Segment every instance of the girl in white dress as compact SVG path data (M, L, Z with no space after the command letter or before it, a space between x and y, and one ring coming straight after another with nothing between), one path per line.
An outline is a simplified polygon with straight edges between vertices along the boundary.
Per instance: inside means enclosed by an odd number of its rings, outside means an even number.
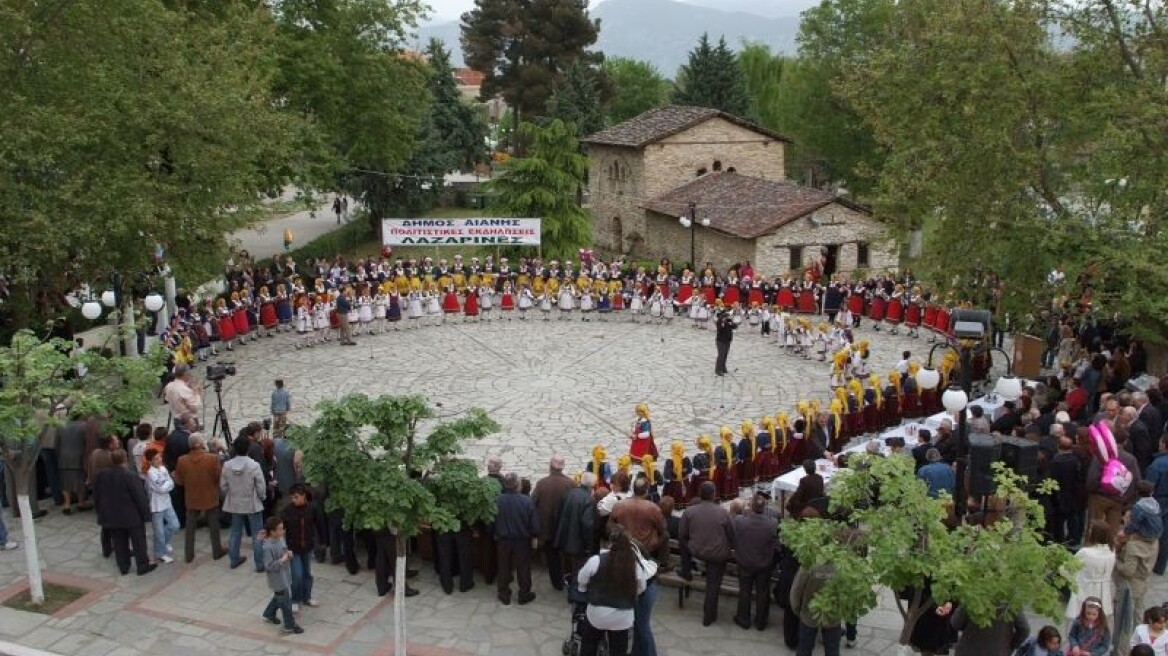
M630 314L632 322L636 323L638 321L638 317L642 312L644 308L644 299L639 290L634 290L629 305Z
M701 327L699 319L699 311L703 302L699 294L694 294L685 302L688 306L688 316L692 323L691 327L697 329Z
M595 307L595 305L590 289L583 289L581 292L579 302L582 320L588 322Z
M409 328L417 328L420 324L419 320L424 316L422 291L413 290L408 293L408 308Z
M483 284L479 289L479 299L480 321L490 321L494 305L494 290L488 284Z
M649 316L655 323L660 323L663 317L662 297L659 291L654 291L649 300Z
M676 310L673 299L669 296L663 296L662 303L662 316L667 323L671 323L675 316Z
M558 320L571 319L571 312L574 308L574 289L572 284L563 284L560 288L559 292L558 307L559 311Z
M535 303L535 299L532 291L529 286L525 285L519 295L517 304L521 321L526 321L528 311L534 307Z
M326 296L318 297L317 305L314 308L314 343L318 343L330 340L331 330L329 320L329 314L331 307Z
M387 311L387 297L379 290L377 294L373 297L373 316L376 327L377 334L383 334L385 330Z
M426 297L426 309L429 325L442 325L444 318L444 313L441 304L440 293L437 287L437 283L432 283Z
M311 346L313 342L313 320L312 313L308 306L307 299L301 298L298 302L296 313L296 328L298 336L298 340L295 346L298 349Z
M699 301L698 316L698 322L701 328L704 330L708 329L708 325L710 317L710 309L706 303Z
M364 289L358 300L358 318L359 324L356 331L358 335L371 332L371 324L374 318L373 309L373 300L369 295L367 290Z
M550 320L550 313L552 309L553 302L550 293L545 289L540 298L539 306L540 310L543 315L543 320L546 322Z

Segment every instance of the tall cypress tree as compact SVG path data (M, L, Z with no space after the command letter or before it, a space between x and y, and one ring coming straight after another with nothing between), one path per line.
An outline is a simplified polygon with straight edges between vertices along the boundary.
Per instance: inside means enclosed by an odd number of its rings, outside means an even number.
M456 83L449 53L438 39L431 39L425 51L430 71L428 86L433 101L430 107L431 119L439 140L438 146L447 159L451 169L467 170L486 159L485 138L489 132L483 113L463 100Z
M718 109L737 116L755 119L754 102L750 94L737 56L727 45L724 38L720 38L716 46L711 45L707 34L703 34L694 50L689 53L688 62L682 66L678 74L677 86L673 95L673 103L700 106Z

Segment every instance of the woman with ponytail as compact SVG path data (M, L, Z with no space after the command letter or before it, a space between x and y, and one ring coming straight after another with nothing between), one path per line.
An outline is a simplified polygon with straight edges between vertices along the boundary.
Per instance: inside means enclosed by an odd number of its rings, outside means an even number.
M693 471L693 467L690 459L684 456L684 444L679 441L673 441L670 448L670 458L664 462L664 471L663 476L664 482L663 495L672 497L677 506L684 507L688 498L686 483Z
M768 483L778 476L778 458L779 450L777 444L777 434L774 417L766 416L761 421L761 428L756 437L757 450L755 466L757 480L764 483Z
M758 450L758 434L752 421L747 420L741 423L741 438L736 449L738 481L740 485L754 486L757 475L756 458Z
M717 469L712 440L709 436L703 434L697 440L698 451L692 459L693 474L690 479L687 488L687 499L696 499L698 491L702 483L713 480Z
M729 427L723 426L720 430L720 443L714 450L714 456L716 467L712 479L718 489L719 496L723 501L738 498L739 486L735 467L736 451L733 441L733 433Z

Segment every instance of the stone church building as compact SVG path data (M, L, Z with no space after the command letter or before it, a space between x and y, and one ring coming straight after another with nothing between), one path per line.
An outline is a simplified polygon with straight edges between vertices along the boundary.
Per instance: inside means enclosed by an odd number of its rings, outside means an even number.
M678 218L694 213L697 226L692 236L697 262L723 269L734 263L748 261L766 277L802 270L825 249L828 256L828 272L849 272L855 269L884 270L897 268L897 246L867 207L829 191L802 186L784 179L784 147L791 139L745 120L714 109L684 106L663 106L583 138L589 158L590 196L594 241L599 249L640 259L667 257L679 264L690 260L691 229L682 225Z

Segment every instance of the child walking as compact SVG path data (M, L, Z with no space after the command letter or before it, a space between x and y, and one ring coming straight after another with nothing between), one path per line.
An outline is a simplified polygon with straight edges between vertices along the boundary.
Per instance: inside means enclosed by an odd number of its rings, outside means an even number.
M283 632L290 634L303 634L303 630L296 622L293 613L291 598L291 581L290 564L294 555L287 548L284 537L284 523L279 517L269 517L264 525L266 534L263 544L263 555L269 588L273 591L273 596L263 613L263 617L272 624L279 624L280 620L275 616L278 609L283 615Z
M171 540L179 529L179 522L173 507L170 494L174 487L173 479L163 464L163 452L156 448L147 448L144 456L149 465L146 476L154 537L154 550L155 562L173 563Z

